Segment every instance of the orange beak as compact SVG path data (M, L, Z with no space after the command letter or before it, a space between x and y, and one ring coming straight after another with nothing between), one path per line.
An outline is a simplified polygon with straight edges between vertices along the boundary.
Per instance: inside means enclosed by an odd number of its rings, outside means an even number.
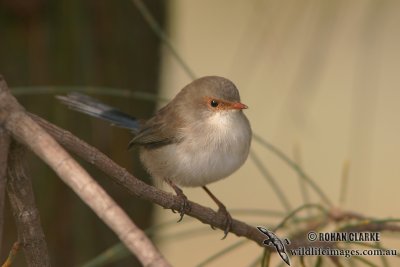
M236 103L232 103L231 106L232 109L239 109L237 110L247 109L248 107L248 106L239 102L234 102Z

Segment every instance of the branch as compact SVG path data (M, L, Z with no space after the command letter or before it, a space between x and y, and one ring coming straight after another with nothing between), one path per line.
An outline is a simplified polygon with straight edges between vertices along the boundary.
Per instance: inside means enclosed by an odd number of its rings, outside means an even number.
M143 266L170 266L147 237L129 218L126 214L86 172L61 146L27 115L25 111L11 94L4 79L0 75L0 121L13 137L28 147L52 168L65 183L74 190L77 194L118 236L131 252L135 254Z
M8 134L5 130L5 129L0 126L0 253L2 250L2 239L3 235L4 219L4 215L5 209L4 211L5 203L5 193L6 183L7 161L9 149L10 142L10 138Z
M23 158L25 152L25 148L19 144L12 142L8 162L8 168L7 172L8 176L7 187L7 191L13 212L18 232L18 241L22 246L28 266L46 267L50 265L50 259L44 234L41 226L39 212L36 206L34 196L33 190L30 178L24 173Z

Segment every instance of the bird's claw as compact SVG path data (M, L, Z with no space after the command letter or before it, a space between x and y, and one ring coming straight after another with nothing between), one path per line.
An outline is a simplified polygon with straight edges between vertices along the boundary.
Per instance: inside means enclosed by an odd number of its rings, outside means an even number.
M222 214L225 218L224 225L225 225L224 230L224 235L221 240L224 240L227 236L231 229L232 223L232 218L230 214L225 207L221 207L218 209L218 213Z
M172 182L171 180L167 179L166 178L166 182L173 188L175 192L177 197L180 198L181 202L181 206L179 210L176 210L172 209L172 210L174 213L179 212L180 216L179 220L176 222L181 222L183 218L185 213L190 211L191 210L191 206L188 200L188 199L181 189Z
M179 210L178 211L180 215L180 217L178 221L176 222L181 222L186 212L190 211L191 209L190 202L189 204L188 199L183 193L178 195L177 195L181 200L181 206ZM177 211L173 210L174 213Z

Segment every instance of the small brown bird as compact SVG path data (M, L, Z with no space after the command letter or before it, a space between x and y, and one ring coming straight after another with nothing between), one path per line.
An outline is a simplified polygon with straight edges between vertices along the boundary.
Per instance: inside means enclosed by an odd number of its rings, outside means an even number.
M226 78L215 76L207 76L195 80L186 86L165 106L158 111L152 118L141 124L135 118L109 106L105 105L90 97L75 93L67 96L58 96L60 100L71 108L90 115L107 120L118 126L130 129L135 135L128 146L140 145L140 160L152 177L166 181L182 200L182 206L179 212L182 220L184 213L190 209L187 198L178 186L191 187L202 187L218 206L220 212L224 214L226 219L225 238L230 229L232 219L226 208L209 190L206 185L224 178L236 171L245 161L248 156L252 133L249 122L242 110L248 107L241 103L238 90L234 84Z

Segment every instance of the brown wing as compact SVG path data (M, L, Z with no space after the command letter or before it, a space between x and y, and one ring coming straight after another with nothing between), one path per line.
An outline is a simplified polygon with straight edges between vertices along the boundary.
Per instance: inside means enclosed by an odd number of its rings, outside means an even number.
M156 115L144 123L138 133L130 142L128 147L130 148L135 145L143 146L150 149L152 148L156 148L173 143L181 142L182 138L179 134L179 126L181 121L178 115L167 105L156 113Z

